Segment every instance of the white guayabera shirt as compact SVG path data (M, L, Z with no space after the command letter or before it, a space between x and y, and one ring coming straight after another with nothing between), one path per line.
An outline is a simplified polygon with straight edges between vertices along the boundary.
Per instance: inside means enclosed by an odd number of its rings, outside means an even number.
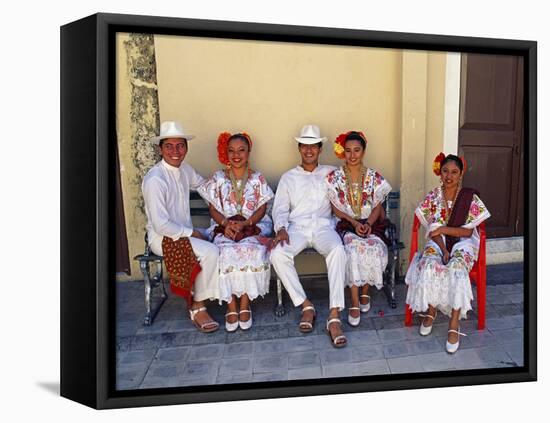
M191 220L189 194L190 189L196 190L200 184L204 182L204 178L197 173L188 163L182 163L178 169L161 160L145 175L142 185L142 189L148 221L146 228L149 242L154 252L158 254L162 251L162 240L165 235L175 241L182 237L190 237L193 231L193 225Z
M319 165L311 172L305 171L300 165L284 173L281 177L276 191L272 214L275 232L284 227L288 229L309 229L329 226L334 227L334 220L332 216L331 204L327 195L327 188L324 181L326 177L336 167L327 165Z

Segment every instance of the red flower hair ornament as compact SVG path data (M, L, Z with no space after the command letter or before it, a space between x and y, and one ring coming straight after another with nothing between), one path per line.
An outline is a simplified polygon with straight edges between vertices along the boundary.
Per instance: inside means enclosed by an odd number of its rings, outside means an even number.
M218 160L224 165L229 166L230 163L227 152L228 148L229 140L234 136L244 137L248 142L250 149L252 148L252 141L249 135L244 132L240 133L232 134L228 132L222 132L218 137L217 144Z
M435 158L432 165L432 169L434 173L437 177L441 175L441 164L442 162L446 157L444 153L440 152ZM467 168L467 164L465 159L462 155L458 158L461 160L463 167L462 173L464 173L465 172Z
M340 134L336 139L333 146L334 152L338 159L345 159L345 143L347 138L351 133L355 133L359 135L365 142L367 145L367 140L363 132L357 131L348 131L348 132Z

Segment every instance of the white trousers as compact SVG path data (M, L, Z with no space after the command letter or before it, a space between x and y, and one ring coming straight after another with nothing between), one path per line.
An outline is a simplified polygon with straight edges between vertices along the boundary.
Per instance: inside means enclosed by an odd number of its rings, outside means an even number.
M280 244L272 250L270 259L273 266L295 306L301 305L307 298L298 276L294 263L294 257L307 247L312 247L325 257L328 272L329 292L329 307L342 310L345 304L344 297L344 289L346 266L346 253L340 237L335 230L329 227L318 229L295 229L291 227L288 231L290 244Z
M203 301L207 299L219 299L220 295L218 262L219 252L219 248L210 242L193 237L189 237L193 250L202 268L197 277L193 286L193 301ZM162 255L162 238L157 242L151 243L151 250L158 255Z

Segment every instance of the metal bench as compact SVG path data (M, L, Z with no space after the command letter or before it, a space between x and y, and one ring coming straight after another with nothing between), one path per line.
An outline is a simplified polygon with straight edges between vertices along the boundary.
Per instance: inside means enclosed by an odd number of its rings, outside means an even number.
M145 309L144 326L150 326L168 296L163 277L163 257L151 252L148 242L147 235L145 235L145 243L144 254L136 255L133 259L139 261L144 280L145 300ZM391 307L395 308L397 304L395 292L395 285L399 279L399 251L404 248L404 244L398 240L398 232L395 224L391 223L386 231L387 236L391 240L391 244L388 248L388 265L384 272L384 291ZM197 192L190 192L191 216L209 217L209 209ZM285 315L285 309L283 303L283 285L279 278L275 275L277 282L277 302L274 312L277 316ZM399 209L399 192L391 192L385 204L386 215L390 216L394 210ZM301 279L312 279L326 276L326 273L307 273L299 275ZM322 256L311 248L307 248L299 254L308 255L315 254ZM158 290L160 295L156 305L154 305L153 295ZM277 275L274 270L272 274ZM154 266L154 273L152 271Z

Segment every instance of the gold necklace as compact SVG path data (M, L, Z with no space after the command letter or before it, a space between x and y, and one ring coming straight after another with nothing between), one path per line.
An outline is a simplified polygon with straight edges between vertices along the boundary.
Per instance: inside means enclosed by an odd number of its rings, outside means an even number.
M228 171L233 191L235 192L236 196L237 210L238 214L241 214L244 201L244 192L245 188L249 175L249 169L247 164L244 176L243 178L239 179L236 178L232 170Z
M445 217L445 221L447 224L449 220L452 213L452 211L456 203L456 200L460 191L460 187L457 187L453 200L446 200L445 195L445 189L443 184L441 188L442 190L442 205L445 210L446 214ZM451 205L449 207L449 203L450 201Z
M362 182L358 183L359 182L353 183L351 175L351 170L347 166L343 166L344 169L346 188L349 202L353 211L355 220L361 218L362 195L364 183L366 172L366 167L362 166L359 180Z

